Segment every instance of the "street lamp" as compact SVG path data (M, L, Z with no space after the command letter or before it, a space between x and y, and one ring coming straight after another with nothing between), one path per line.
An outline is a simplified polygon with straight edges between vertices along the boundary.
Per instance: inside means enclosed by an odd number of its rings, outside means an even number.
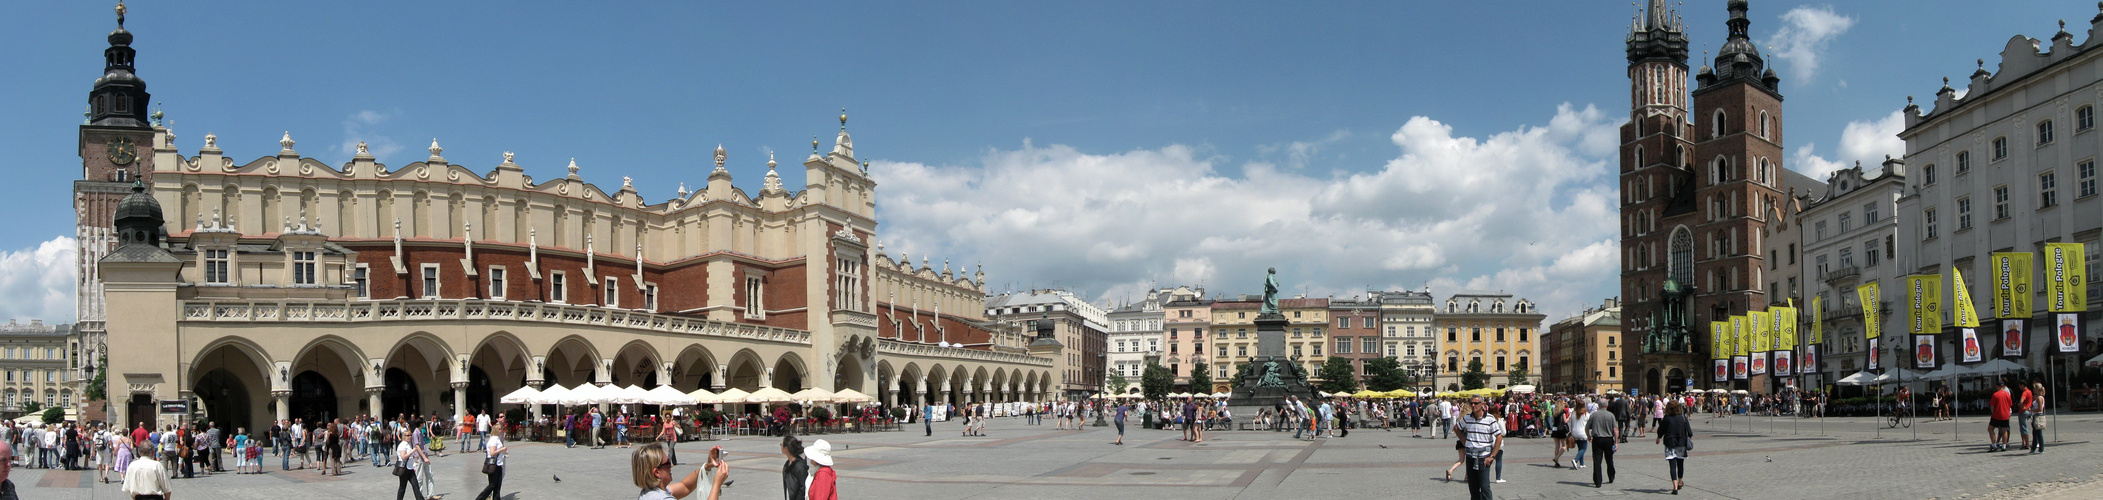
M1104 427L1108 426L1103 417L1105 412L1103 395L1105 394L1103 385L1098 382L1096 391L1097 397L1095 413L1096 419L1092 426L1097 427ZM1098 354L1099 361L1106 357L1106 354ZM1097 370L1099 378L1101 375L1101 370ZM1104 365L1099 363L1099 367Z

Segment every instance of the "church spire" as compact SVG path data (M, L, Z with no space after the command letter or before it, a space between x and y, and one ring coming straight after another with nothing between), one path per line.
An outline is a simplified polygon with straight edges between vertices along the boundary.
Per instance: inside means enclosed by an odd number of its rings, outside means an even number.
M101 126L145 128L149 127L146 108L150 98L144 81L134 74L135 51L130 46L134 36L123 27L127 7L120 1L115 8L119 27L108 35L109 47L105 49L105 74L95 81L90 96L90 125Z

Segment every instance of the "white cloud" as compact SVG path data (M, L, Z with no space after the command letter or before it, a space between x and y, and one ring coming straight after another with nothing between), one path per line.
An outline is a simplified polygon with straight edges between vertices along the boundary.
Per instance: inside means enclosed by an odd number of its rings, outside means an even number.
M1351 133L1346 130L1337 130L1325 137L1311 141L1296 141L1280 145L1269 145L1257 147L1259 152L1266 155L1281 152L1286 153L1286 166L1296 170L1305 168L1323 148L1342 141L1351 137Z
M342 121L343 135L336 152L348 158L356 153L356 145L361 141L366 142L370 154L385 161L386 157L402 150L401 144L389 136L374 131L376 126L389 120L400 112L385 112L373 110L361 110L348 116Z
M1617 292L1618 226L1612 159L1620 119L1590 106L1580 109L1564 104L1544 126L1527 126L1481 138L1454 136L1450 126L1426 117L1412 118L1390 136L1397 155L1375 171L1309 175L1341 169L1282 168L1263 162L1244 163L1238 176L1221 175L1213 157L1183 145L1096 155L1061 145L990 151L974 165L875 164L883 235L893 258L901 251L987 265L991 291L1060 285L1094 299L1132 300L1150 283L1202 285L1215 294L1256 293L1266 267L1278 266L1288 292L1352 297L1367 289L1419 289L1428 283L1447 283L1433 293L1452 294L1462 286L1503 290L1535 300L1553 314L1571 312Z
M1903 157L1905 150L1904 141L1897 135L1904 130L1904 118L1902 112L1894 111L1883 118L1869 121L1852 121L1844 127L1836 157L1830 159L1817 155L1814 143L1806 143L1794 152L1793 169L1815 179L1824 180L1834 171L1851 167L1858 162L1865 167L1865 171L1877 171L1886 157Z
M25 324L30 319L42 319L47 324L69 323L75 321L75 283L77 279L77 247L74 238L61 236L42 243L38 247L12 251L0 251L0 295L8 298L0 303L0 318L19 319Z
M1855 22L1854 18L1837 14L1828 6L1817 7L1799 6L1782 14L1783 25L1767 43L1772 51L1771 57L1789 62L1792 75L1798 82L1808 82L1818 70L1828 43L1846 32Z

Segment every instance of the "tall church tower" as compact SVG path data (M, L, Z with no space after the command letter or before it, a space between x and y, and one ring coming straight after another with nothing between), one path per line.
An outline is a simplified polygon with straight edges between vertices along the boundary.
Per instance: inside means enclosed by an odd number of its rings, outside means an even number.
M96 79L88 97L87 122L79 127L77 148L82 162L82 177L73 183L79 270L76 285L76 345L69 345L69 379L78 384L90 380L107 344L105 294L97 263L121 243L114 224L118 202L131 193L135 182L148 181L153 169L158 127L149 122L147 110L149 99L145 82L135 75L133 35L124 28L125 6L120 2L116 8L118 27L108 35L104 73Z
M1696 287L1704 291L1695 298L1690 316L1696 326L1767 307L1768 299L1763 288L1766 253L1763 242L1770 209L1784 203L1783 177L1789 173L1783 169L1782 100L1775 71L1764 66L1764 60L1748 35L1747 0L1730 0L1727 39L1716 56L1713 69L1705 67L1696 75L1697 88L1693 92L1696 122L1694 155L1697 199L1702 215L1692 226ZM1763 387L1764 380L1754 380L1755 387Z
M1693 148L1687 92L1688 42L1678 15L1670 11L1663 0L1652 0L1633 22L1626 40L1631 105L1630 120L1622 126L1620 156L1622 271L1621 294L1624 310L1623 362L1602 365L1590 380L1619 383L1654 393L1658 388L1639 378L1641 365L1627 362L1650 350L1684 351L1685 346L1655 345L1662 304L1660 293L1669 277L1685 285L1687 271L1668 273L1671 229L1695 210L1690 155Z

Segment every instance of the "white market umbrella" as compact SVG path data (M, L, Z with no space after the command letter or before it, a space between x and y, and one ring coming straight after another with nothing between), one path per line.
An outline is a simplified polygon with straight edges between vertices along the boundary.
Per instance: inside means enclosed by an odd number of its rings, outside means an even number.
M686 394L698 404L708 404L718 396L704 388Z
M570 391L558 384L550 384L548 388L537 393L530 401L534 404L547 404L562 405L564 398L566 398Z
M733 388L716 395L712 398L703 401L704 403L715 404L727 404L742 403L752 394L741 389Z
M834 394L831 401L841 403L865 403L874 401L875 398L852 389L846 389Z
M2024 366L2004 358L1997 358L1990 361L1971 368L1973 374L1982 374L2022 370L2026 369Z
M1750 395L1749 391L1745 390L1736 390L1731 392L1732 394L1741 395Z
M1508 392L1521 393L1532 393L1536 391L1536 387L1532 385L1516 385L1518 386L1513 386L1507 389Z
M688 405L696 403L694 398L669 386L659 386L648 391L646 400L649 404L662 405Z
M770 387L759 390L744 398L742 402L749 403L784 403L796 401L794 396L780 389Z
M590 383L584 383L572 389L562 398L562 404L569 406L596 404L601 403L606 391L618 389L603 387Z
M1230 394L1223 392L1218 392L1211 394L1211 397L1217 399L1228 399L1230 396Z
M2084 363L2085 366L2094 367L2103 366L2103 354L2099 354L2098 356L2091 358ZM2103 257L2091 257L2094 258L2103 258Z
M649 391L641 388L635 385L630 385L619 390L613 397L612 403L621 404L644 404L648 403Z
M507 404L529 404L540 392L529 386L523 386L517 390L505 395L500 398L500 403Z
M818 388L812 387L792 394L793 398L798 401L819 402L829 402L833 401L834 396L831 392Z
M1853 374L1843 378L1834 383L1845 386L1858 386L1867 385L1876 376L1865 371Z

